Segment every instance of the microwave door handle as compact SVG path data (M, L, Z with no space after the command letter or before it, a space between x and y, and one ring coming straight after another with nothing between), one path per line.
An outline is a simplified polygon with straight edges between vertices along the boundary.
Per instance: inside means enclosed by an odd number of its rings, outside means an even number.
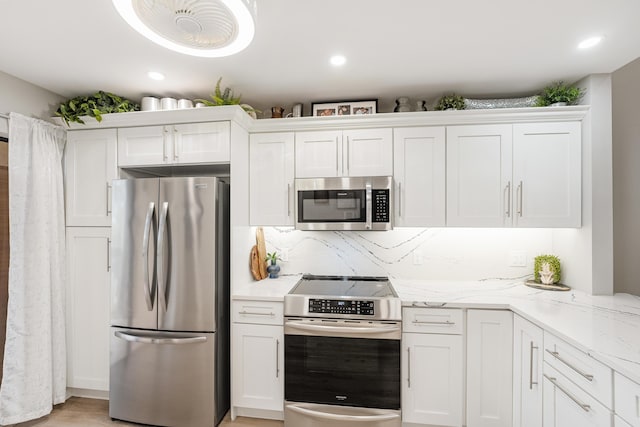
M370 182L369 181L366 185L366 221L365 227L368 231L372 229L372 186Z

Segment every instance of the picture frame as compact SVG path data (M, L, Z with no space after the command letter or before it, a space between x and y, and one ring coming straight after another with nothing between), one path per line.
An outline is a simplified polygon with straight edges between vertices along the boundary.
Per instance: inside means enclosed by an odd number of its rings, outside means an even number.
M320 116L324 117L331 116L342 116L365 115L376 114L378 101L377 99L373 100L360 100L344 101L326 102L318 103L314 102L311 104L312 116Z

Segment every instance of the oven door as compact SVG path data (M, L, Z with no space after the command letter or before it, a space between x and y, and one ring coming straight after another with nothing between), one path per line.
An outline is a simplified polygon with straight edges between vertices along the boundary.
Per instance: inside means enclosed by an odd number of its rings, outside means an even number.
M400 410L400 346L401 326L400 322L379 322L324 319L287 319L285 325L285 400L289 402L302 402L355 407Z

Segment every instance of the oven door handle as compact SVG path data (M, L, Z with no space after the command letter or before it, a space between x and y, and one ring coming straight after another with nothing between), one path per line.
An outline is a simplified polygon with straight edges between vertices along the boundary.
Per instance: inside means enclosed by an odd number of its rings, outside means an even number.
M293 405L287 405L287 409L300 414L316 418L347 422L372 422L394 420L399 418L400 414L363 415L359 416L353 415L336 414L317 411Z
M330 331L350 333L373 334L379 333L396 332L400 331L400 327L396 325L385 326L381 327L347 327L339 326L317 325L312 325L307 323L290 321L285 323L285 326L306 331Z

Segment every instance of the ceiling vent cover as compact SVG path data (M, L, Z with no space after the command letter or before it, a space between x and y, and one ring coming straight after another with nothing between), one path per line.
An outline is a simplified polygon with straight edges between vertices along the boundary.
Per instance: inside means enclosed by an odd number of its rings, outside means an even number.
M174 51L196 56L209 57L227 56L238 52L248 46L252 39L255 31L255 0L113 0L113 4L122 17L137 31L154 42Z

